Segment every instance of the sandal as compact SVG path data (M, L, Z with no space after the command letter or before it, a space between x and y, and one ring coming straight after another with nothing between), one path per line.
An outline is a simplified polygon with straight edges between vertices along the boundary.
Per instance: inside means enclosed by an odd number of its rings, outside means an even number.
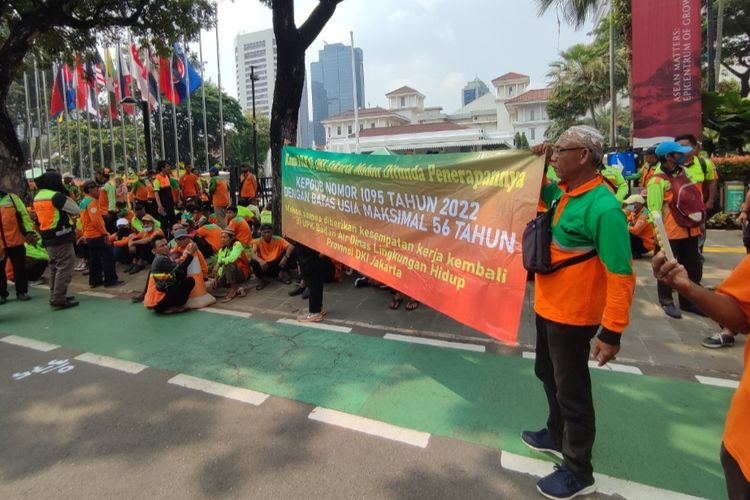
M256 290L260 291L261 290L265 288L269 283L269 281L267 280L263 280L256 286Z
M388 305L389 308L393 310L398 310L401 305L401 304L403 301L403 299L393 299Z
M246 297L247 295L247 293L242 286L237 289L237 296L242 297Z
M236 296L236 295L231 296L227 295L224 299L221 300L222 303L227 303L232 301Z
M412 311L418 308L420 303L416 301L410 301L406 304L405 309L405 310L410 311Z

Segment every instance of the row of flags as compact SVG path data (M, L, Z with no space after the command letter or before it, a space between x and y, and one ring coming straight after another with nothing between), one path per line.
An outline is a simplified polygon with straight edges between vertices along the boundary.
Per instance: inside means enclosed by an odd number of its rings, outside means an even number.
M97 52L93 58L84 62L78 56L72 68L65 64L55 66L53 88L50 105L50 115L59 119L64 111L79 110L100 117L99 95L105 91L108 93L108 101L110 117L116 120L119 116L119 103L127 97L135 98L131 92L131 85L138 89L142 101L149 102L151 109L155 109L160 101L159 92L163 93L169 102L177 104L187 99L188 93L192 93L202 85L201 77L190 62L178 43L174 43L172 56L168 59L154 54L147 48L138 48L134 42L127 47L116 47L116 68L108 48L104 52L104 60ZM123 103L122 108L126 114L131 115L135 112L135 105Z

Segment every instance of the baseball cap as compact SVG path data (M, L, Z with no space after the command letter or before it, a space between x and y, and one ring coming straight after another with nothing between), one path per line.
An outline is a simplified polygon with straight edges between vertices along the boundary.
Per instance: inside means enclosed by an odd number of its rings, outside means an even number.
M129 221L125 218L119 218L118 220L117 218L116 225L118 227L125 227L129 225Z
M260 231L269 230L273 230L273 226L270 224L262 224L260 228L262 230Z
M188 232L184 229L179 229L175 231L174 230L173 236L176 240L177 239L185 237L188 237Z
M212 167L209 169L209 173L211 174L218 175L219 173L219 172L218 168L214 167Z
M659 144L656 148L655 153L657 157L661 158L673 153L687 154L692 152L692 147L682 146L678 143L674 141L666 141Z

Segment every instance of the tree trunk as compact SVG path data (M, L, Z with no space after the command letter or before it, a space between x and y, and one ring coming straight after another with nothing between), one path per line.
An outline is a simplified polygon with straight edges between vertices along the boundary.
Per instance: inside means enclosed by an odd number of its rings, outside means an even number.
M23 151L20 143L17 138L15 129L3 100L0 96L0 190L13 193L18 195L28 202L28 186L24 176L23 167Z

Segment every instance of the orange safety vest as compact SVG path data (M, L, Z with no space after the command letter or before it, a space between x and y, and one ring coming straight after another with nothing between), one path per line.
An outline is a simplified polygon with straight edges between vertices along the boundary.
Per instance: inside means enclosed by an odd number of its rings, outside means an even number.
M59 239L64 239L69 233L71 236L71 241L73 241L73 229L67 214L57 209L52 202L53 197L59 193L47 189L43 189L39 191L34 199L33 206L38 218L40 234L45 245Z

